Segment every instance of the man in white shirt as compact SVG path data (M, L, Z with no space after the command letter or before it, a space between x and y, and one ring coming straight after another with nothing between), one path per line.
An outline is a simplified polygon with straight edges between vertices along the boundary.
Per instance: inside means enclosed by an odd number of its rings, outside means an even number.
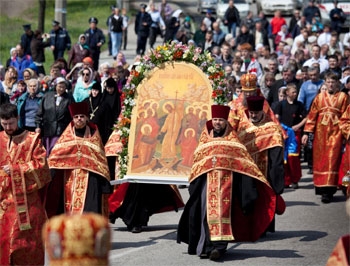
M331 39L330 25L329 24L325 24L324 27L324 29L322 33L318 36L317 43L321 48L323 44L329 44L329 43Z
M343 40L343 44L345 47L349 47L350 49L350 32L347 32L344 36Z
M121 49L123 33L123 31L127 26L127 25L120 13L120 12L119 8L115 8L114 11L114 15L111 19L111 28L112 48L112 55L115 60L118 54Z
M307 39L309 34L308 35L308 31L306 27L303 27L301 30L300 34L295 37L292 47L291 52L291 54L295 55L294 54L298 48L300 46L297 44L301 43L305 43Z
M153 3L150 4L150 10L147 12L151 15L152 21L152 23L150 29L149 43L152 50L154 45L155 44L157 35L160 34L162 37L162 30L164 30L166 26L165 27L165 23L161 16L160 12L155 8L155 4Z
M329 64L327 60L325 59L320 58L320 51L321 49L319 45L315 44L312 47L311 51L312 57L306 61L303 65L303 66L307 66L309 67L313 65L311 64L318 63L320 67L320 73L324 72L325 71L329 68Z

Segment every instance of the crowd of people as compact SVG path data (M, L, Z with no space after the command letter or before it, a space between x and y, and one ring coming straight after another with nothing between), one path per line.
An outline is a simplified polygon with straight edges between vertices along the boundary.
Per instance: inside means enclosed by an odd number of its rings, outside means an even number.
M46 216L52 217L62 213L81 214L85 212L95 212L110 218L111 223L121 217L131 232L139 233L152 214L164 209L176 210L184 205L176 187L165 185L126 184L119 187L118 208L109 209L108 197L114 191L109 181L115 177L115 157L106 157L104 147L112 134L114 125L123 109L123 87L127 82L134 64L147 52L147 46L154 50L158 36L163 43L172 42L195 46L204 51L208 51L224 72L227 89L227 106L212 106L212 120L207 123L193 158L189 189L190 197L180 221L178 241L189 243L188 253L217 260L224 254L229 240L254 241L268 232L275 232L275 213L282 214L284 202L281 196L284 189L298 189L301 176L301 161L306 161L313 178L316 194L320 195L323 203L330 203L338 188L342 188L342 176L349 172L350 36L349 32L340 40L342 11L334 0L334 9L330 12L331 24L321 24L320 12L312 0L304 10L296 10L288 25L278 10L270 22L261 11L255 18L251 11L246 18L241 18L233 0L230 0L224 18L215 18L211 11L207 12L197 28L191 16L186 16L181 9L173 10L167 0L163 0L158 5L152 1L147 5L143 3L134 19L134 32L138 36L134 62L127 62L122 50L127 49L130 20L127 10L112 6L106 22L108 37L97 27L99 20L95 17L88 18L89 28L80 34L76 43L72 44L68 31L60 26L60 22L53 20L51 34L44 34L38 30L32 31L30 24L23 25L24 32L19 43L12 48L0 86L0 133L1 157L0 181L1 186L0 203L5 209L0 221L8 229L1 232L1 264L43 264L43 245L40 235ZM44 67L46 46L51 48L54 60L47 75ZM223 197L234 194L226 209L210 203L208 197L217 197L221 202L228 199ZM113 63L99 62L102 44L106 43ZM226 186L223 195L214 195L219 186ZM222 184L216 183L218 175L223 178ZM260 224L253 223L259 215ZM209 154L205 159L202 149ZM212 213L220 215L218 221ZM12 242L11 237L22 241ZM219 233L215 228L224 228ZM202 160L208 160L204 167Z

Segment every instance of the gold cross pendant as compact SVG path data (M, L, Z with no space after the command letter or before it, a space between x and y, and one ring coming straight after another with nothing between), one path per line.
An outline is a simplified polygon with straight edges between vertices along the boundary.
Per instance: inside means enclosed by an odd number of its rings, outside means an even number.
M212 167L214 168L216 164L217 160L217 159L215 155L212 159Z
M82 156L82 153L79 149L77 153L77 154L78 159L79 163Z

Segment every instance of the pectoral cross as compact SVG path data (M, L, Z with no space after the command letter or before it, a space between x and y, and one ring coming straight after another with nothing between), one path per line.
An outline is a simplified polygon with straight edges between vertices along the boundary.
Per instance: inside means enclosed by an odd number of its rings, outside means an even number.
M217 160L216 156L215 155L212 159L212 163L213 169L215 167Z
M82 153L79 149L77 153L78 161L79 163L82 156Z
M90 115L90 119L91 121L94 117L95 116L94 113L91 113Z

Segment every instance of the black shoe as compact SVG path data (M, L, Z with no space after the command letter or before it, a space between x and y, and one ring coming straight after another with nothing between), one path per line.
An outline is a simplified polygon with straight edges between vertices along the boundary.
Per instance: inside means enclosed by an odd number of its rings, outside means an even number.
M115 216L114 213L110 213L109 215L109 219L110 223L114 224L116 220L118 217Z
M210 252L209 259L215 261L219 259L220 259L221 255L220 251L216 249L214 249Z
M134 226L131 231L133 233L140 233L142 230L141 226Z
M330 203L333 197L332 195L324 194L323 194L321 198L321 201L324 203Z
M299 187L298 183L292 183L291 186L293 189L298 189Z

